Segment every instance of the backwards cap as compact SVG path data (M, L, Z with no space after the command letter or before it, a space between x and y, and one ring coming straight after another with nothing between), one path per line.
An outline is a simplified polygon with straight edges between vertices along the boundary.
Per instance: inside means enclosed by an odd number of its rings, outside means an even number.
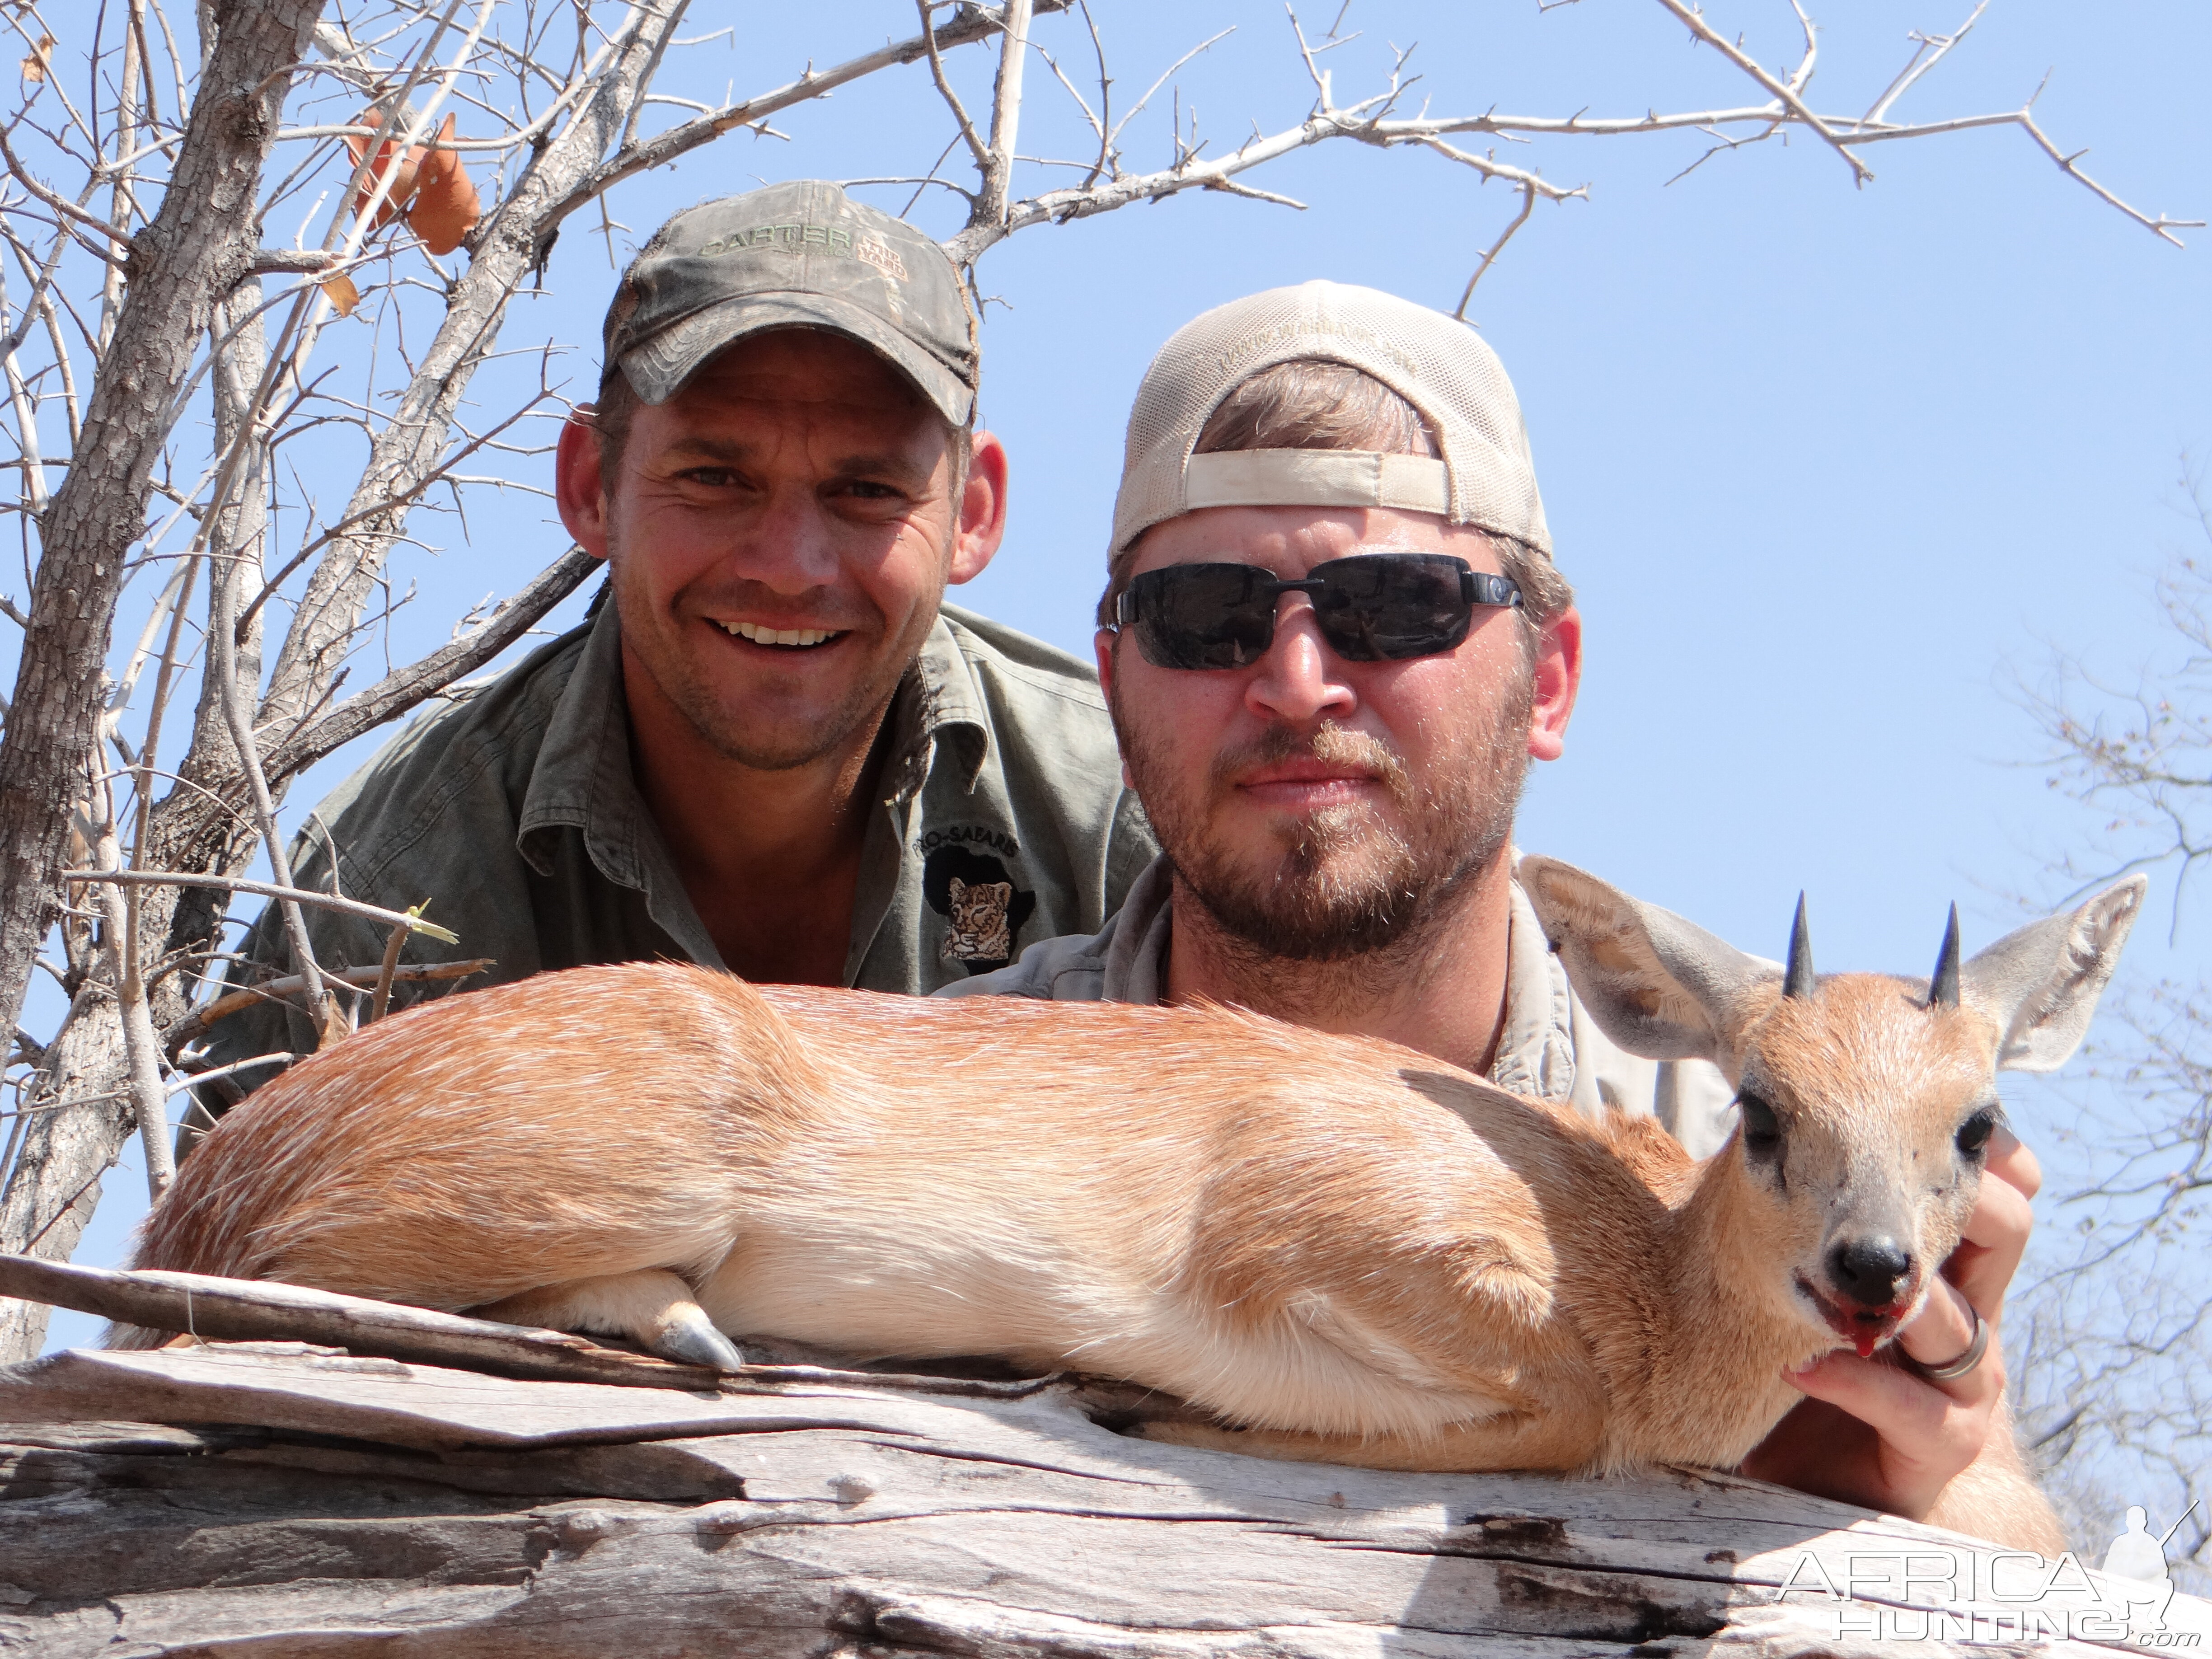
M1122 480L1116 500L1109 563L1154 524L1202 507L1221 506L1382 507L1431 514L1514 538L1548 556L1552 548L1517 399L1495 352L1467 325L1404 299L1367 288L1316 281L1249 296L1206 313L1177 331L1157 355L1140 384L1128 422ZM1239 384L1279 362L1313 360L1334 362L1363 371L1403 397L1425 419L1437 440L1443 458L1330 450L1272 450L1192 453L1205 423Z

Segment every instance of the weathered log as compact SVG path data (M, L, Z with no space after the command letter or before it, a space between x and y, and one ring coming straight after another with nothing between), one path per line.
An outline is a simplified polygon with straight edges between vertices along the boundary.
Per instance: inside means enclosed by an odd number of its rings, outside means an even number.
M0 1652L259 1654L901 1656L1291 1656L1747 1653L1891 1654L1936 1622L1926 1654L2018 1634L2013 1626L1969 1625L1943 1591L1989 1585L2001 1553L1973 1540L1728 1476L1685 1471L1632 1481L1387 1474L1255 1460L1125 1437L1103 1423L1097 1400L1062 1381L1012 1397L920 1395L857 1377L751 1382L741 1394L518 1381L289 1345L60 1354L0 1371ZM2112 1583L2075 1569L2039 1601L2049 1652L2078 1658L2126 1644ZM2166 1635L2212 1632L2212 1607L2177 1597Z

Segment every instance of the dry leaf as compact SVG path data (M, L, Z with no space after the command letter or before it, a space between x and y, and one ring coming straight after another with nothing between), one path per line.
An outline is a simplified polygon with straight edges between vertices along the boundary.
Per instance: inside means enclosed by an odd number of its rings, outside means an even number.
M48 79L51 65L51 57L57 40L51 33L44 33L35 45L31 54L21 60L21 74L24 81L33 83L43 82Z
M419 168L416 197L407 216L409 224L433 254L442 255L453 252L482 217L481 200L457 152L448 149L433 150ZM439 133L440 143L451 143L455 136L455 116L447 114Z
M426 150L420 145L410 146L394 167L394 158L400 147L395 141L377 142L377 155L349 204L349 213L356 218L374 194L386 171L393 172L393 185L375 217L374 228L380 228L403 212L417 189L418 172ZM348 135L343 141L357 169L374 141L359 135ZM380 112L371 107L356 117L351 125L376 127L381 118ZM396 116L392 125L400 125Z
M341 317L349 317L359 305L360 295L356 286L349 276L342 273L321 282L319 285Z
M317 1046L319 1051L328 1048L353 1034L355 1029L349 1011L341 1006L341 998L326 989L324 997L324 1019Z

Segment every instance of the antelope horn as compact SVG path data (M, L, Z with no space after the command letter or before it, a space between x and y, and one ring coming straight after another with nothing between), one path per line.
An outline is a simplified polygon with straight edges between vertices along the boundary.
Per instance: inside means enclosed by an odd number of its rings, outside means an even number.
M1801 998L1811 996L1814 990L1814 974L1807 927L1805 897L1801 891L1791 929L1784 992L1784 997Z
M1928 1007L1956 1009L1960 1005L1960 944L1956 902L1951 904L1948 923L1931 981Z

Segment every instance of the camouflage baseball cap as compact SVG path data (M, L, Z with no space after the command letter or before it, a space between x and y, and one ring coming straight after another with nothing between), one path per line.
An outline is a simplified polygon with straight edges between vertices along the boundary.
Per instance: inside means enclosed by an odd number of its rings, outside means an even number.
M957 270L941 246L921 231L852 199L834 182L800 179L705 204L677 215L662 226L633 262L609 312L603 333L605 353L645 404L665 403L714 355L744 336L773 328L801 326L830 329L867 344L905 374L954 427L964 426L972 414L980 366L976 326Z

